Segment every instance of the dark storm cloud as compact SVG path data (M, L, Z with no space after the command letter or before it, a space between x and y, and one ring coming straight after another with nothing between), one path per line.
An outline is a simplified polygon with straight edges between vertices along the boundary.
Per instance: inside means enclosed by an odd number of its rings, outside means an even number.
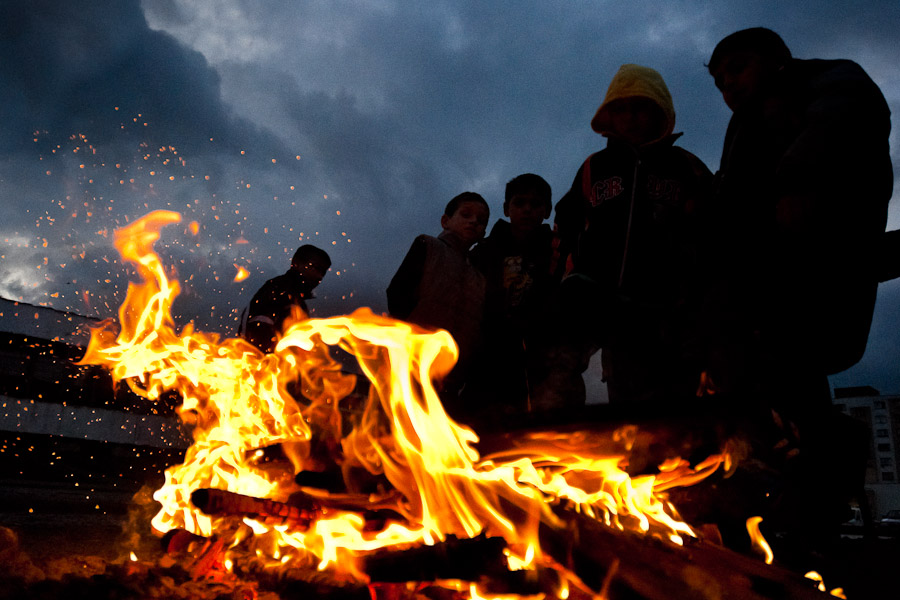
M155 123L150 144L166 144L175 139L184 150L196 152L208 146L209 138L218 138L222 144L238 145L252 142L256 136L245 125L231 118L219 98L219 78L200 53L186 49L165 33L149 30L137 0L59 2L52 0L5 1L0 9L0 87L0 117L3 123L0 151L28 150L34 130L88 134L95 144L105 144L122 139L121 123L141 114L140 120Z
M209 326L231 317L242 288L232 283L237 261L254 271L253 256L270 255L252 244L235 245L254 229L247 223L248 205L262 206L290 188L282 181L303 179L303 168L277 137L232 114L221 100L219 77L199 52L189 49L164 32L150 30L138 2L37 2L5 2L0 9L0 82L0 188L8 216L0 227L8 245L0 271L2 293L15 299L54 304L61 308L109 316L123 297L126 281L112 244L112 231L153 209L170 209L205 223L197 240L168 239L174 251L181 244L176 264L204 291L203 298L189 288L179 302L185 315ZM280 183L271 184L275 172Z

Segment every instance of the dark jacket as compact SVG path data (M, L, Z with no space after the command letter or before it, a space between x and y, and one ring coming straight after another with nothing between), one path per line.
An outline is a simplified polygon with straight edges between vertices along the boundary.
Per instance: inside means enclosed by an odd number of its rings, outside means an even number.
M834 373L857 363L864 351L873 312L878 275L872 267L886 223L888 202L894 185L889 149L890 111L879 89L858 64L845 60L791 60L760 104L734 114L729 124L716 185L715 213L710 233L714 240L710 270L719 280L720 311L711 328L725 334L743 336L753 349L777 363L795 362L798 357L823 373Z
M551 271L553 233L549 225L543 224L525 240L521 242L513 236L511 225L508 221L501 219L494 225L489 235L470 252L471 262L484 274L487 284L485 315L486 325L490 327L501 323L523 333L539 318L546 317L554 280Z
M529 384L537 377L536 368L542 360L543 347L554 284L551 268L554 235L549 225L543 224L524 240L514 238L510 222L501 219L495 225L488 236L470 252L471 261L485 276L487 285L485 317L477 363L473 368L463 395L471 413L479 415L485 422L496 421L510 415L524 414L529 408Z
M273 352L276 341L276 334L281 333L285 321L291 314L292 308L297 307L308 316L306 300L312 298L312 290L314 286L295 269L290 269L286 273L268 280L253 296L247 311L247 324L241 335L264 352Z
M691 153L673 144L677 136L671 137L645 148L637 149L611 138L607 148L590 156L580 168L570 190L556 205L556 223L564 252L571 252L574 272L590 277L605 291L644 305L671 306L684 292L684 284L695 263L697 240L697 220L707 199L712 175L702 162Z

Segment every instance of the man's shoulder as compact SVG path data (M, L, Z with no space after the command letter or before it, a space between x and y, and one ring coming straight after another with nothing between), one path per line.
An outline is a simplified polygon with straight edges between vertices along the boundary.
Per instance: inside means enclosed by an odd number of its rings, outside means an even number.
M881 96L881 91L863 67L854 61L847 59L794 59L790 66L790 76L792 83L805 85L814 92L820 90L839 89L847 93L875 93Z
M867 73L859 64L852 60L848 59L793 59L788 68L795 74L811 76L816 76L828 73L868 77Z

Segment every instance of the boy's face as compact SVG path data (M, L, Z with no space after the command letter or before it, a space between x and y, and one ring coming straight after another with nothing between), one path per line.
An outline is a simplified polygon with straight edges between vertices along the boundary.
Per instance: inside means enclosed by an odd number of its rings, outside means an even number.
M508 217L513 228L522 232L529 232L538 228L544 219L548 217L545 200L541 198L534 191L527 191L512 196L504 207L504 215Z
M609 104L607 109L609 113L612 132L634 146L640 146L657 139L664 129L662 110L656 103L648 98L640 97L631 97L617 100Z
M460 204L453 216L442 215L441 224L444 229L453 233L470 246L484 237L489 217L489 209L479 202L465 201Z
M766 83L770 76L772 68L768 66L762 57L757 53L749 51L741 51L725 56L711 74L714 78L716 87L721 91L724 101L733 112L753 103L765 88Z

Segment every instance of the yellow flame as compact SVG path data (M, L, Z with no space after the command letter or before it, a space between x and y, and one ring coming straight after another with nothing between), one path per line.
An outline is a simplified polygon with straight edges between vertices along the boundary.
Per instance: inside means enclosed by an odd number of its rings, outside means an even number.
M823 577L816 571L809 571L803 576L806 578L811 580L817 584L817 589L823 592L827 592L832 596L846 600L846 596L843 589L839 587L828 591L825 585Z
M822 576L818 572L814 571L809 571L803 576L817 583L817 587L820 591L825 592L826 590Z
M226 535L228 520L203 514L189 501L193 490L211 488L284 502L299 489L290 473L273 473L261 466L261 448L281 443L299 470L305 469L313 434L339 446L342 469L363 469L388 481L391 491L368 499L403 516L378 531L368 531L361 513L345 508L323 510L308 529L244 517L256 555L282 561L313 556L319 565L365 580L353 557L387 546L441 541L449 534L470 538L482 533L504 537L527 566L541 560L538 524L558 525L550 505L565 499L582 512L616 528L663 534L676 543L695 534L665 499L665 489L698 482L728 461L727 455L716 455L693 468L685 461L668 461L657 476L630 477L620 467L635 436L633 425L618 431L610 441L595 434L534 434L512 449L482 458L475 449L477 433L447 417L432 382L446 376L457 359L457 347L447 331L432 332L358 308L352 315L309 320L297 309L271 354L264 354L243 340L195 331L190 323L177 333L169 310L180 286L166 278L166 270L152 249L162 227L180 220L178 213L156 211L115 233L115 243L123 258L136 264L142 283L130 285L119 315L119 329L111 321L94 330L83 363L105 365L117 381L123 380L137 393L153 401L172 389L183 398L178 413L192 428L193 442L182 463L166 470L164 484L153 496L162 507L151 523L159 532L179 527L203 535ZM345 432L339 405L355 390L357 380L330 356L333 345L353 354L371 386L350 432ZM289 391L298 379L303 395L299 402Z
M762 521L762 517L758 516L750 517L746 522L746 527L754 547L764 554L764 559L766 564L772 564L774 559L774 555L770 546L762 534L759 529L759 525Z

